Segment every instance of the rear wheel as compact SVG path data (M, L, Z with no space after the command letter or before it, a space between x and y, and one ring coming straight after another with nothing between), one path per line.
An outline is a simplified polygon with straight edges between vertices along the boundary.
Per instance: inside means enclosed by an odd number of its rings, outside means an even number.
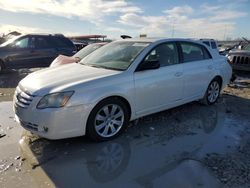
M203 99L203 103L207 104L208 105L214 104L218 99L220 94L221 85L219 80L217 79L215 79L211 81L208 87L205 95Z
M125 127L128 123L129 119L128 110L126 106L123 102L118 99L114 98L111 98L104 100L97 104L90 114L87 124L87 133L89 137L93 140L98 141L102 141L111 139L121 134Z

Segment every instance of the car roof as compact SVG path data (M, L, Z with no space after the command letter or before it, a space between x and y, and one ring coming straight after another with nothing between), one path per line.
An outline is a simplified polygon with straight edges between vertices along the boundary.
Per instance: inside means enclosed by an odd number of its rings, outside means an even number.
M27 36L49 36L62 37L66 37L62 34L55 34L41 33L27 33L29 34L24 34L20 35L20 37Z
M218 49L217 51L208 47L203 43L202 42L201 40L197 40L189 38L150 38L144 37L146 38L137 38L121 39L113 42L131 41L132 42L144 42L153 43L170 42L177 42L175 41L182 42L190 42L198 44L204 46L210 53L213 57L213 58L218 57L219 53L218 54Z
M137 38L121 39L116 41L123 41L138 42L151 42L149 43L164 41L178 41L189 42L193 42L201 44L201 41L189 38L150 38L147 37L143 38Z

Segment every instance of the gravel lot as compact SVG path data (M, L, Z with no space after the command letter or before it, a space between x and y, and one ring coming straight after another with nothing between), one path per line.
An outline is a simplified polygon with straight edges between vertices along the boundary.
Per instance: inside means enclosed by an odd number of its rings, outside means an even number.
M196 102L188 104L142 118L137 122L131 123L125 133L118 138L108 142L94 143L83 137L53 141L37 137L24 130L14 121L11 102L14 90L19 80L36 69L29 70L9 71L0 75L0 180L1 187L102 187L231 187L250 187L250 77L245 74L239 74L235 82L231 84L223 91L217 104L210 106L204 106Z

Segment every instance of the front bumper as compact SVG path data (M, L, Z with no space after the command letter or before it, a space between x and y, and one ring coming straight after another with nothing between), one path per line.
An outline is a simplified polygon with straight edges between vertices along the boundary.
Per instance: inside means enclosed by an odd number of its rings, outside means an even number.
M32 105L27 108L23 108L19 106L14 103L14 107L15 117L21 126L33 133L45 138L52 139L58 139L74 137L85 135L87 119L91 109L90 105L82 105L59 108L49 109L45 109L41 110Z

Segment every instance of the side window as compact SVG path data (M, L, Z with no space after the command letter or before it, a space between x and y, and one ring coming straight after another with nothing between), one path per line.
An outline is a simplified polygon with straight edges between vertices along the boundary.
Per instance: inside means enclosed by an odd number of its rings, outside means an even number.
M212 49L216 49L217 47L215 42L213 42L215 41L211 42L211 45Z
M177 64L179 63L178 54L178 52L177 47L175 43L166 43L158 46L150 52L150 54L144 59L148 61L157 60L159 61L161 67Z
M205 47L203 47L204 59L211 59L213 57L211 55Z
M207 41L203 41L203 43L207 45L209 47L210 47L210 43Z
M24 37L26 38L23 38L19 40L15 43L15 46L18 48L28 48L29 44L28 46L29 42L29 37Z
M31 37L29 40L29 44L30 48L35 48L35 37Z
M50 46L46 38L47 37L35 37L35 47L40 49L49 48Z
M198 61L207 59L211 58L211 56L203 46L196 44L190 43L186 42L188 43L181 43L182 52L183 54L183 58L184 62Z

